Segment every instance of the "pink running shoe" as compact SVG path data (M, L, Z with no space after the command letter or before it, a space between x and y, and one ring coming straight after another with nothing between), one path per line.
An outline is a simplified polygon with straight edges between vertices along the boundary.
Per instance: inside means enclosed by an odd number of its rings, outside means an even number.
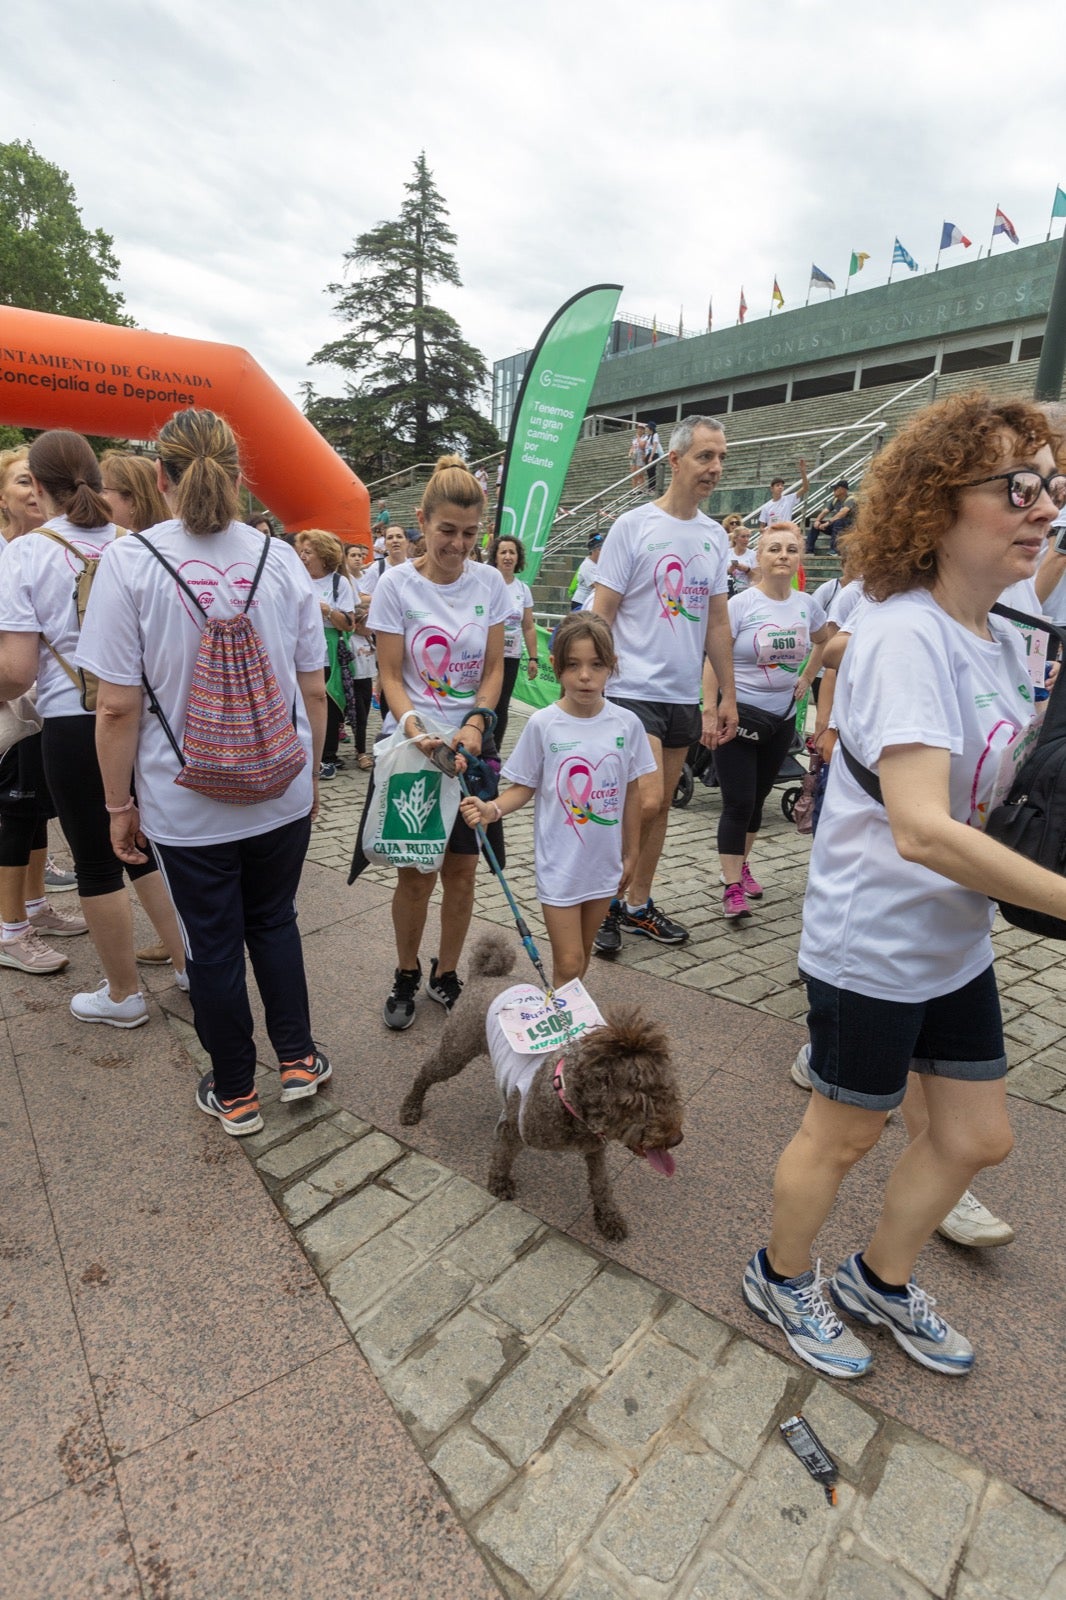
M725 888L723 896L723 917L734 924L749 918L751 914L743 888L739 883L729 885Z
M740 884L745 896L749 899L757 900L762 898L764 891L751 872L747 861L743 861Z

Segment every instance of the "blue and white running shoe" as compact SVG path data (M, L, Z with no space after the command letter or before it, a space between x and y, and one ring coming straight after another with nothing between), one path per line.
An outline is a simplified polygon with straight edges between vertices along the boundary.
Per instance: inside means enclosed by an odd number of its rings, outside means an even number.
M916 1361L931 1370L950 1375L964 1375L973 1367L974 1352L968 1341L934 1311L935 1300L911 1278L905 1296L882 1294L869 1285L862 1273L856 1253L838 1268L829 1286L833 1299L842 1310L866 1325L887 1327L903 1350Z
M772 1283L766 1275L764 1251L760 1250L749 1262L744 1274L742 1293L748 1307L765 1321L781 1329L794 1352L806 1363L823 1374L846 1379L860 1377L868 1371L873 1359L870 1351L841 1321L824 1295L825 1280L821 1274L821 1262L812 1270L783 1284Z

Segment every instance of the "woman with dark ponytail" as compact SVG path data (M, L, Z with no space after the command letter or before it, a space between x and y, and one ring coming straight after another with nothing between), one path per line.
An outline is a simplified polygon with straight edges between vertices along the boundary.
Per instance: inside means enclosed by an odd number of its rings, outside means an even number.
M84 437L64 429L42 433L30 447L28 463L38 504L47 519L44 526L14 542L5 554L0 599L0 697L10 699L27 691L36 679L38 710L43 720L42 753L48 787L73 856L82 910L106 976L99 989L73 996L70 1010L80 1020L130 1029L149 1021L134 958L132 914L123 879L123 867L111 847L103 787L95 752L95 713L86 706L87 682L75 663L81 633L76 595L80 580L116 536L96 457ZM172 953L181 986L185 987L183 954L176 919L152 859L127 869L157 930Z

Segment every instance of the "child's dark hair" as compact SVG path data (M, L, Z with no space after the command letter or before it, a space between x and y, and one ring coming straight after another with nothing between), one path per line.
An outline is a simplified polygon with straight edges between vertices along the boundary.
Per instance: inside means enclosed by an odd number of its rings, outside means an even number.
M497 557L500 546L506 542L515 546L517 555L515 570L515 576L521 573L525 565L525 552L523 543L518 537L512 534L493 537L489 547L487 559L489 566L497 567Z
M592 643L600 660L609 670L612 675L618 672L618 660L611 629L604 619L590 612L575 612L565 617L560 623L554 635L551 646L551 659L556 678L560 680L566 664L567 653L576 642L588 641Z

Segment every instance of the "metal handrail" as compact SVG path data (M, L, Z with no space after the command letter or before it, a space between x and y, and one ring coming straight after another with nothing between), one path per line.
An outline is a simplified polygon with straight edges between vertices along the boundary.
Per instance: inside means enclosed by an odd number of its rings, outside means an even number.
M366 482L363 486L370 492L375 491L395 479L410 476L412 485L415 474L422 471L430 474L435 468L436 463L423 462L412 464L384 477ZM502 449L468 463L471 472L479 466L487 466L503 456L506 452Z

